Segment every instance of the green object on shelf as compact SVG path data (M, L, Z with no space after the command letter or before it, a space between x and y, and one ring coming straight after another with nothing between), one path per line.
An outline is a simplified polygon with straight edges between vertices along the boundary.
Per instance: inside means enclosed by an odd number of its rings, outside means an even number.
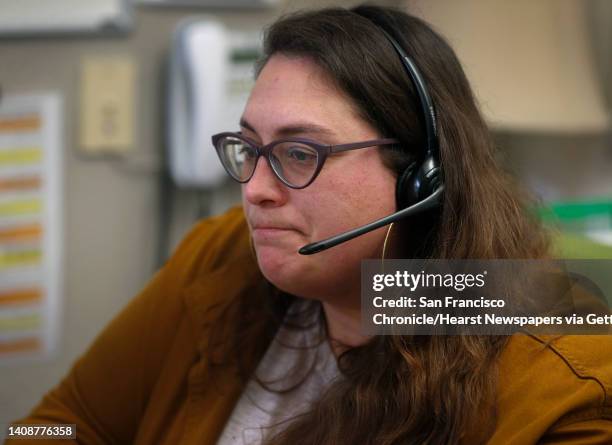
M559 202L540 208L538 212L543 221L550 223L556 223L562 226L569 226L573 227L580 226L591 227L595 225L612 230L612 201L608 199L573 202Z

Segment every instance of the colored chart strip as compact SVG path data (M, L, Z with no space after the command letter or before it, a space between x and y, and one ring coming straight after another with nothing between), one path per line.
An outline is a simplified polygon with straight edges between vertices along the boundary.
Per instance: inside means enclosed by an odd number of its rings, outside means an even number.
M22 289L10 291L0 291L0 306L7 304L22 304L37 303L42 300L42 293L41 289L33 288L29 289Z
M21 191L36 190L40 188L41 184L41 178L38 176L29 176L31 177L9 178L0 178L0 192Z
M40 199L27 199L29 200L11 201L0 204L0 216L22 215L25 214L39 213L42 208L42 204Z
M0 270L9 268L13 267L24 266L32 265L40 263L42 258L42 252L39 250L25 250L27 251L8 252L0 253Z
M0 355L5 354L9 354L21 352L26 352L37 351L42 349L42 345L40 339L36 337L30 337L17 340L9 341L0 341Z
M41 128L41 118L37 115L28 115L22 117L6 119L2 119L0 116L0 132L8 132L31 131L35 131Z
M39 240L42 235L42 226L39 224L31 224L27 225L23 225L12 227L0 228L0 243L7 243L23 241L32 241Z
M0 150L0 165L11 164L29 164L42 162L42 150L38 147L19 147L15 148L12 148L8 150Z
M35 314L21 315L8 318L0 318L0 334L13 331L17 331L32 330L40 328L41 322L41 318L40 314L36 313Z

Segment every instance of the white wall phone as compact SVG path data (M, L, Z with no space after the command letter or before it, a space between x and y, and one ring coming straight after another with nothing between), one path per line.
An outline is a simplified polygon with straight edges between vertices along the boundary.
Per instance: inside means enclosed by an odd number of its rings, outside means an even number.
M175 32L170 59L168 98L168 139L170 168L173 179L178 186L208 188L216 186L225 179L226 175L218 159L211 142L212 134L223 131L237 131L239 120L253 82L253 65L261 50L261 43L258 34L229 32L222 24L214 20L198 19L181 23Z

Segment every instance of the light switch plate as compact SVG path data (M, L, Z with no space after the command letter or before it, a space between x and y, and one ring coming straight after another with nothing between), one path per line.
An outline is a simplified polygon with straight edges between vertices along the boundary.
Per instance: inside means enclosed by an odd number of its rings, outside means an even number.
M128 56L96 56L86 58L82 61L81 74L80 145L82 150L92 153L117 152L125 152L134 149L135 62Z

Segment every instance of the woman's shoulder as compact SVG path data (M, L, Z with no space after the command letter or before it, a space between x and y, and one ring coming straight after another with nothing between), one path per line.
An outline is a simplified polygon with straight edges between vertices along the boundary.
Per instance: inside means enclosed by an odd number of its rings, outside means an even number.
M554 436L558 443L566 443L562 439L586 428L596 429L607 438L612 436L612 336L600 335L579 335L541 336L518 334L511 337L500 358L498 394L498 428L495 434L502 443L532 443L543 437L564 434L564 436Z
M501 357L502 370L516 378L516 374L526 371L535 371L544 366L549 372L539 376L532 374L531 379L550 379L555 373L557 378L566 378L570 380L591 380L599 386L602 391L611 396L612 390L612 335L569 335L547 336L518 334L511 337ZM606 403L612 403L612 400L607 400Z
M197 223L183 239L166 266L169 275L175 283L176 290L180 295L190 317L195 317L197 325L207 324L210 318L215 316L214 311L208 310L213 307L221 308L246 292L258 295L265 283L257 265L250 243L250 237L245 217L241 207L234 207L223 214L205 219Z

